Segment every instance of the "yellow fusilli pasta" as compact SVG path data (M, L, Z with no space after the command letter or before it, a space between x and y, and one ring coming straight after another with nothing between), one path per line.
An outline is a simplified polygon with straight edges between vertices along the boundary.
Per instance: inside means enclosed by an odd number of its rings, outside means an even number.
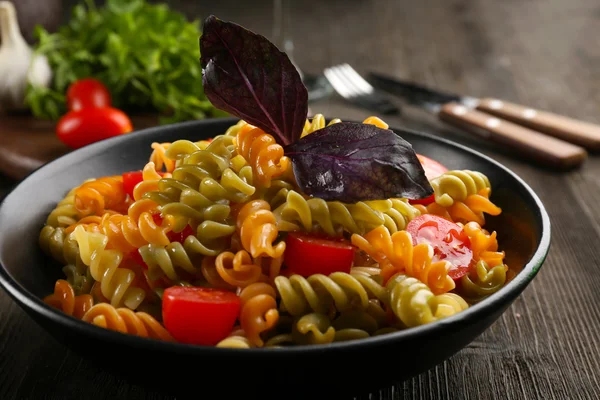
M433 322L439 319L451 316L468 308L466 301L459 296L453 293L445 293L437 296L431 291L427 285L415 278L400 274L393 276L388 282L387 287L390 294L389 304L391 309L403 324L408 327L412 327Z
M491 184L486 176L480 172L467 170L454 170L448 171L430 181L431 185L434 190L435 198L436 203L443 207L449 207L456 201L464 201L470 195L479 193L481 190L491 188Z
M106 249L108 240L106 236L99 233L86 232L83 227L79 226L71 233L79 246L81 258L86 265L89 266L92 277L101 284L102 295L108 299L114 307L118 307L123 304L132 309L136 309L146 296L143 290L130 286L135 278L135 273L127 268L119 268L124 255L119 251Z

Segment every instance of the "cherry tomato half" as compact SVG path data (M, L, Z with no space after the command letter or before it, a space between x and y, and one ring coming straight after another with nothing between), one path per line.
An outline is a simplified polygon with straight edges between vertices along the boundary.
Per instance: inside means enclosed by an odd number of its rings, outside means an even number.
M68 110L73 111L78 111L87 108L102 108L111 106L111 97L109 92L105 85L98 80L91 78L85 78L77 81L70 85L66 93Z
M130 120L126 114L119 110L114 108L88 108L77 111L71 111L64 115L57 124L56 133L59 139L68 146L74 149L82 147L101 140L127 133L132 131L132 125Z
M240 300L238 296L231 292L213 288L172 286L166 289L163 294L162 313L164 325L169 332L178 342L190 344L213 346L229 335L235 323L240 311Z
M435 178L449 170L440 163L432 159L427 157L420 154L416 154L423 167L427 178L430 181ZM409 200L409 203L414 204L420 204L427 205L433 202L435 198L434 195L432 195L423 199L413 199Z
M406 230L412 235L413 245L424 243L431 245L434 251L434 261L445 260L449 262L453 265L448 274L453 279L458 279L465 275L469 270L473 255L469 238L462 228L458 225L437 215L426 214L413 219L407 226Z
M286 250L284 254L284 262L291 274L297 274L306 277L315 274L321 274L328 275L334 272L344 272L349 273L352 266L355 254L355 248L347 240L341 239L328 239L308 234L296 232L291 232L287 235L286 242Z

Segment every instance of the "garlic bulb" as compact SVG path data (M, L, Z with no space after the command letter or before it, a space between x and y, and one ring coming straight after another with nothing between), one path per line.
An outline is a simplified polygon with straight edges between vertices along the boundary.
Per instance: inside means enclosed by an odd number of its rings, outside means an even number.
M21 35L14 5L7 1L0 1L0 110L21 110L26 108L24 101L27 84L46 87L50 84L52 73L46 57L42 55L35 55L32 49Z

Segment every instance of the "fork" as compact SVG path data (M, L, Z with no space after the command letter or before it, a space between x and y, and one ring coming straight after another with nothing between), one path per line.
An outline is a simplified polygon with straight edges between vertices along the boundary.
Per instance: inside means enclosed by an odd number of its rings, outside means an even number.
M336 92L342 97L348 101L364 108L377 111L378 113L387 115L400 113L399 107L392 103L385 95L378 91L363 78L348 64L342 64L329 67L324 70L324 75Z

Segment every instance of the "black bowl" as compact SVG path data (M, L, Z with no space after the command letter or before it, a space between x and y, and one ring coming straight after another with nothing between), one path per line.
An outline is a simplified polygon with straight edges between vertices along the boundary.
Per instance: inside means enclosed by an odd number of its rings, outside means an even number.
M59 267L38 249L38 234L48 214L67 191L87 178L120 173L141 168L149 158L151 142L166 142L181 139L199 140L222 133L236 121L231 119L216 119L152 128L97 143L71 153L38 169L12 190L0 207L0 284L29 315L57 339L83 356L94 360L113 373L130 378L135 382L173 392L191 392L200 397L212 388L219 393L242 394L246 397L287 397L304 394L358 394L403 380L427 370L451 356L475 339L497 319L533 279L545 259L550 243L550 221L542 203L529 186L510 170L489 158L463 146L425 134L396 129L420 153L436 159L452 169L472 169L485 173L493 184L493 201L504 209L500 216L489 218L488 226L498 231L500 244L507 254L507 261L517 275L499 292L455 316L427 325L387 335L349 342L281 349L223 349L158 342L105 330L67 316L43 303L40 299L52 291L54 283L62 274Z

